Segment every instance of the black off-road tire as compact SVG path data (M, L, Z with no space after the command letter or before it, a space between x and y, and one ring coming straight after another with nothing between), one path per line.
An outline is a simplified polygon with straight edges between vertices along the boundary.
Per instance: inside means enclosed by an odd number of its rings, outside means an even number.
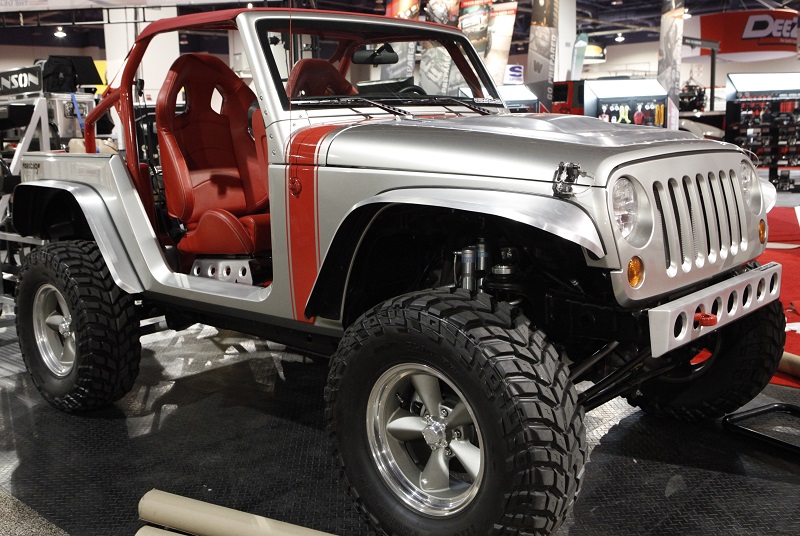
M141 349L139 338L139 325L133 297L120 289L115 283L95 243L82 241L52 243L33 250L24 260L16 293L17 332L23 358L35 386L51 405L67 413L103 407L121 398L131 389L138 374Z
M785 339L785 317L781 303L776 300L733 323L720 329L718 334L709 334L709 346L714 346L711 357L705 362L695 366L687 364L666 375L658 377L641 385L638 390L628 397L628 402L652 414L687 421L699 421L719 418L738 409L757 396L767 385L777 369L783 354ZM668 355L659 359L669 359Z
M446 289L408 294L386 302L370 310L349 327L331 363L326 395L328 429L345 482L359 510L377 533L390 535L515 534L547 535L559 527L570 510L579 490L587 455L583 410L557 351L540 332L530 329L528 320L517 309L482 294L472 297L467 291ZM428 474L421 472L443 448L445 452L447 488L424 490ZM428 424L425 437L397 440L387 423L397 424L397 417ZM413 382L419 375L439 386L442 404L425 403L428 387L421 388ZM449 442L447 448L432 446L429 440L436 422L445 423L452 417L444 436ZM471 453L480 453L480 466L473 459L472 474L457 448L469 436ZM469 410L468 424L458 429L455 416L459 401ZM438 496L454 493L460 502L456 508L438 503ZM387 462L397 461L400 473L383 470ZM428 412L427 404L441 408L440 412Z

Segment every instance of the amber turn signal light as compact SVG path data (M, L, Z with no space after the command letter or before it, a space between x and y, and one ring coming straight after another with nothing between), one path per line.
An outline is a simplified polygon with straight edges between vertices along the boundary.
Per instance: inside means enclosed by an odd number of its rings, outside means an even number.
M767 234L766 222L763 219L759 221L758 231L760 243L763 244L766 242Z
M641 258L635 256L631 258L628 264L627 274L630 287L637 288L642 284L644 277L644 264Z

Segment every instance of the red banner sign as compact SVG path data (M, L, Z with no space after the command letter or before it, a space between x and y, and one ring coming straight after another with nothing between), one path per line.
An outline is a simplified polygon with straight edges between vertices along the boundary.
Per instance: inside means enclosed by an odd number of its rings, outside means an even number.
M797 43L798 12L790 9L777 9L773 10L757 10L721 13L700 16L701 39L720 42L719 54L733 54L763 52L785 52L789 54L796 53ZM710 54L710 50L703 50L702 55Z

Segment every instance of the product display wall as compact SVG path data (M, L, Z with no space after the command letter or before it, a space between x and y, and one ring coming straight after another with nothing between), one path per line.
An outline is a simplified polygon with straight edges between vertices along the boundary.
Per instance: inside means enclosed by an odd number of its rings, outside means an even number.
M779 73L763 77L750 74L729 74L729 89L726 110L726 140L754 153L759 167L768 168L770 180L785 189L790 187L788 180L789 172L787 168L800 166L800 152L798 152L798 125L800 125L800 77L795 73ZM776 81L773 85L761 79L766 78Z

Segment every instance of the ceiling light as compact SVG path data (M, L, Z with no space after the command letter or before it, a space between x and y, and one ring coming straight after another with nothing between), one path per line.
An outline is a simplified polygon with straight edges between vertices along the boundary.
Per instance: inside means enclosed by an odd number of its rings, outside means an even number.
M593 64L602 63L606 61L605 49L597 43L589 43L585 49L584 64Z
M611 3L612 6L616 6L621 5L623 4L623 0L613 0Z
M684 12L682 16L683 19L688 19L692 17L692 16L689 12L688 8L684 8Z
M247 5L247 9L251 9L253 8L253 4L252 3L248 3Z
M57 32L56 30L53 35L58 38L62 38L66 37L66 34L61 26L58 26L57 28Z
M617 36L613 39L617 42L622 42L626 39L625 38L622 34L623 33L617 33Z

